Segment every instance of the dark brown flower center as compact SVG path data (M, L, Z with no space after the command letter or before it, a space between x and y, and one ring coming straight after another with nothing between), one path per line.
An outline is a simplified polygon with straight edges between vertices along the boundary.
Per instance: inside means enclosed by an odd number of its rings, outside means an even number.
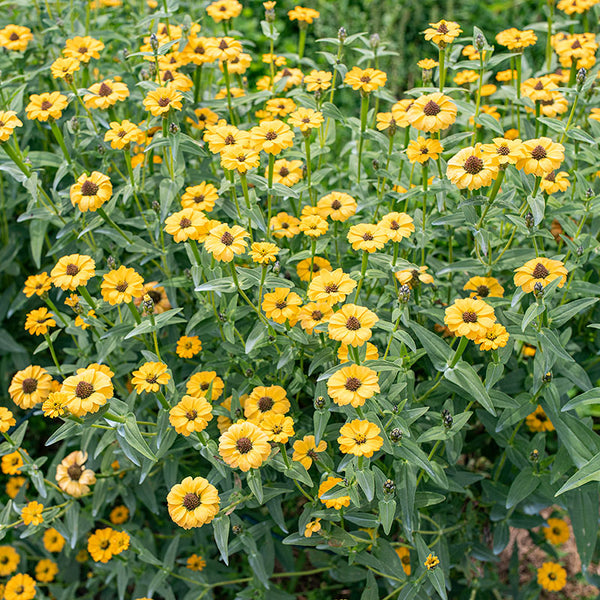
M174 80L174 76L172 72L173 71L168 70L164 72L163 77L163 81L172 81Z
M265 135L265 139L271 141L276 139L277 137L277 133L271 130L269 130Z
M127 282L123 281L120 281L115 287L116 291L123 293L128 289L128 285Z
M533 270L532 274L535 279L542 279L546 278L549 274L549 270L541 263L537 263L534 269Z
M286 167L282 167L279 172L279 173L281 177L286 177L288 174L289 176L289 169Z
M157 381L158 376L154 374L155 375L151 375L146 378L146 382L152 384L156 383Z
M81 189L81 194L84 196L94 196L98 192L99 186L89 179L83 182Z
M201 501L197 494L189 492L184 496L182 504L188 511L192 511L201 505Z
M360 79L361 82L365 83L369 83L371 80L371 78L367 75L362 75Z
M389 227L390 229L395 231L399 229L400 227L400 226L397 221L393 220L392 220L389 225Z
M219 49L224 50L228 48L228 44L226 40L221 40L219 44Z
M361 387L362 383L359 378L353 377L351 377L347 379L344 387L348 390L354 392L355 392Z
M165 107L169 105L170 103L170 98L163 96L164 97L160 97L157 102L160 107Z
M72 481L79 481L80 478L83 472L82 466L76 463L70 465L67 470L67 473L69 477Z
M100 85L98 92L98 95L102 97L107 97L111 95L113 91L111 87L104 82Z
M342 206L341 202L339 200L335 199L331 204L331 208L335 210L339 210Z
M432 100L431 100L423 107L423 111L426 116L435 116L441 112L441 108L440 107L437 103Z
M333 293L338 292L338 286L339 285L331 283L333 284L328 284L324 289L326 293Z
M463 313L462 317L464 322L467 323L473 323L477 322L478 318L476 313L471 311L467 311Z
M221 240L221 243L227 246L233 245L234 239L233 235L229 232L225 232L221 237L220 242Z
M510 150L508 146L503 145L497 148L497 154L505 156L509 154L510 152Z
M22 383L22 389L25 394L31 394L37 390L38 384L37 380L33 378L26 378Z
M155 305L161 301L162 297L160 293L154 290L151 290L146 293L151 297Z
M346 326L348 330L355 331L361 328L361 324L358 318L354 316L350 316L346 322Z
M307 451L307 456L313 460L318 460L318 456L317 452L313 449Z
M237 450L242 454L245 454L251 451L253 446L252 441L246 437L242 437L237 440L236 445Z
M545 178L545 180L549 181L554 183L556 179L556 176L554 171L551 171Z
M75 396L81 399L86 399L94 393L94 386L90 383L83 381L79 381L75 389Z
M199 54L205 54L206 50L205 49L202 45L199 45L194 48L194 53Z
M74 276L78 274L79 272L79 267L72 263L66 266L66 274L69 276Z
M371 241L374 239L372 234L368 232L366 233L364 233L362 237L364 241Z
M180 220L180 224L179 224L181 229L185 229L191 226L192 224L192 220L186 217L185 217Z
M199 204L203 202L205 198L205 196L201 194L193 197L193 201L197 204Z
M210 386L210 383L208 382L204 382L200 385L200 389L204 391L208 390Z
M533 90L534 89L538 91L543 90L544 87L542 82L540 81L539 81L533 86Z
M235 137L231 134L229 134L224 138L223 143L226 145L232 145L236 143Z
M363 434L358 434L354 439L354 440L357 445L361 445L366 443L367 441L367 437Z
M46 100L44 100L41 104L41 108L43 111L47 111L48 110L52 107L52 103L50 101Z
M280 300L275 303L276 308L277 308L280 310L282 310L287 307L287 302L284 300Z
M86 54L88 52L88 48L85 46L81 46L80 48L79 46L78 52L81 54Z
M489 295L490 291L488 286L484 285L479 285L481 286L478 286L476 291L477 295L483 298L487 297Z
M543 413L538 413L537 418L537 420L541 422L545 422L547 419L546 415Z
M445 23L441 23L443 24L439 25L438 30L437 28L438 33L445 34L446 34L450 31Z
M192 421L196 419L198 414L196 410L193 410L186 412L185 417L190 421Z
M543 159L546 158L547 154L546 150L543 146L539 145L536 145L531 152L531 157L538 161Z
M468 173L474 175L478 174L483 169L484 165L483 160L476 156L472 155L466 160L463 166L464 170Z
M323 318L323 314L321 311L317 310L316 310L314 311L313 311L311 316L314 321L319 321Z
M260 411L263 412L267 412L272 409L273 405L274 407L274 402L272 398L267 396L264 396L259 399L257 404Z
M10 35L9 39L12 41L15 41L19 39L18 33L14 32Z

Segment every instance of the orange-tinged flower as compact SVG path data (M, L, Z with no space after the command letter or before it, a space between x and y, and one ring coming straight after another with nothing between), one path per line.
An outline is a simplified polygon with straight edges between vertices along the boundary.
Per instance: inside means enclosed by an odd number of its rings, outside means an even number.
M302 438L302 440L296 440L293 445L294 453L292 457L292 461L300 462L307 471L312 465L313 461L318 461L319 459L318 454L325 451L327 448L327 443L322 439L317 446L315 436L311 435L307 435Z
M83 212L89 211L94 212L111 198L113 188L109 177L97 171L93 171L90 175L82 174L70 188L70 197L72 205L77 207Z
M376 314L371 311L367 308L353 304L345 304L342 308L335 313L331 318L328 325L328 332L330 338L355 347L360 346L367 342L371 337L372 333L371 329L379 319Z
M259 468L266 459L270 456L271 450L267 435L256 425L248 421L232 424L219 438L219 454L228 465L232 468L239 468L244 472L254 469Z
M482 300L474 298L468 298L457 300L445 310L444 322L452 332L459 336L464 336L471 340L476 340L485 336L488 330L494 326L495 319L494 309Z
M457 107L450 97L436 91L435 93L422 96L413 102L406 112L406 118L411 125L418 130L431 133L448 128L455 122L457 113ZM394 112L394 107L391 111L398 122L399 120Z
M356 66L355 66L344 76L344 83L351 86L354 91L359 90L364 93L370 93L384 86L387 81L387 74L380 70L371 68L362 69Z
M40 94L34 94L30 95L29 102L25 109L28 120L38 120L44 122L50 119L59 119L62 115L63 110L68 106L68 98L59 92L48 92Z
M351 405L355 408L363 406L365 402L376 394L380 392L378 381L379 381L377 372L363 365L358 365L352 364L337 371L328 378L327 385L328 395L340 406Z
M143 102L144 108L154 116L161 116L167 114L171 109L178 110L182 110L182 94L172 86L168 85L164 87L160 87L155 90L148 92Z
M0 142L4 142L8 140L12 134L15 128L24 126L23 125L22 121L16 116L16 112L12 111L4 111L0 110Z
M335 510L339 510L343 507L348 507L350 504L350 497L346 495L342 495L335 498L325 499L321 497L331 490L338 484L342 483L342 479L337 477L330 476L320 484L318 491L318 496L322 503L328 508L334 508Z
M534 286L539 283L543 288L555 279L560 278L558 287L562 288L566 282L568 273L567 269L561 261L549 259L542 257L538 257L528 261L521 267L515 269L514 281L515 285L521 287L524 293L530 293L534 291Z
M340 447L340 451L345 454L351 454L361 457L361 456L370 457L383 446L383 439L379 434L381 431L377 425L366 420L355 419L349 423L347 423L340 428L340 435L337 440Z
M61 489L67 494L77 498L89 493L91 485L97 481L94 472L90 469L85 469L85 464L87 460L87 453L79 451L74 451L64 458L57 468L56 473L56 480Z

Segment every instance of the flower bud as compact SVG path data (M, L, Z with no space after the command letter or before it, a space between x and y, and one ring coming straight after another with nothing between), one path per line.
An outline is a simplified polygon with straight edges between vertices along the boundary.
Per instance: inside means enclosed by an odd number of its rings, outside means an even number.
M588 188L586 191L586 200L588 200L588 201L594 196L594 192L592 188Z
M155 54L158 52L159 44L158 39L155 33L152 33L150 37L150 45L152 49L152 50Z
M185 268L187 269L184 269L183 274L186 279L191 280L192 278L191 270L189 268Z
M219 311L218 316L219 320L224 323L225 322L227 322L227 317L224 313L220 312Z
M324 397L322 396L318 396L314 403L316 408L320 410L324 408L326 403Z
M370 44L373 50L379 47L380 43L380 36L376 33L375 33L370 36Z
M531 229L534 227L534 223L535 223L533 214L531 212L527 212L524 218L527 228Z
M453 418L449 410L445 409L442 412L442 414L443 424L445 428L449 429L452 427L453 423Z
M342 43L344 43L348 36L346 29L344 27L340 27L338 31L338 40Z
M475 38L474 43L475 41L474 45L478 52L481 52L483 49L485 44L485 40L482 34L478 33Z
M149 314L153 313L154 309L154 302L152 298L149 294L145 294L143 297L143 308L146 313Z
M177 134L180 130L179 126L175 123L171 123L169 126L169 133L173 134Z
M391 441L395 443L399 442L402 438L403 436L403 432L398 428L394 428L390 433L390 437Z
M157 200L153 200L152 204L152 208L155 213L158 214L160 213L160 204Z
M411 289L408 285L404 284L399 289L398 294L398 298L399 302L405 304L409 302L411 295Z
M388 479L383 483L383 488L384 494L392 494L396 491L396 486L394 481L390 479Z
M281 269L281 265L279 261L275 261L275 262L273 265L272 270L274 274L279 274Z
M380 165L379 161L377 159L373 159L372 164L374 170L376 171L379 169Z
M578 71L576 76L576 80L578 88L581 89L586 79L587 71L586 69L582 67Z
M576 252L578 256L582 256L584 252L584 249L581 245L577 247Z
M536 449L535 449L531 451L529 458L530 461L534 463L537 463L539 459L539 451Z
M106 153L106 149L102 144L98 144L96 149L99 155L100 154L102 156Z
M73 116L70 121L70 125L71 129L74 133L78 132L80 129L80 125L79 118L75 116Z
M550 383L552 380L552 376L553 378L551 371L549 371L543 375L542 378L543 383Z
M107 257L107 265L110 270L112 270L116 269L116 262L115 258L111 255Z
M245 371L245 376L248 378L252 377L254 373L252 369L251 370L250 368Z
M241 525L235 524L232 527L232 533L235 535L240 535L243 531L243 529Z
M533 287L533 292L535 299L539 299L543 298L544 294L544 285L540 282L536 282Z

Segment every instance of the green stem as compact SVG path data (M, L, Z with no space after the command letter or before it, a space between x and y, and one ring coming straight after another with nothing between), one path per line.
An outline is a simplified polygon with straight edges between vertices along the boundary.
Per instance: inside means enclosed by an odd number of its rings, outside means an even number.
M454 368L460 359L466 348L468 344L468 338L461 335L459 344L456 350L451 362L449 366L450 368Z
M64 376L56 355L50 335L47 333L45 333L44 336L48 346L54 363L59 373L63 378Z
M125 239L128 244L132 244L133 242L125 233L107 214L104 210L105 209L101 207L97 209L98 214L102 217L104 221L116 231Z
M358 151L357 182L360 183L361 177L361 168L362 154L364 142L364 134L366 130L367 120L369 105L369 99L370 97L368 93L362 93L361 104L361 110L360 117L361 121L360 128L360 133Z
M363 253L361 267L361 272L355 295L354 302L355 304L358 300L359 294L362 287L366 272L368 260L368 254L365 250Z

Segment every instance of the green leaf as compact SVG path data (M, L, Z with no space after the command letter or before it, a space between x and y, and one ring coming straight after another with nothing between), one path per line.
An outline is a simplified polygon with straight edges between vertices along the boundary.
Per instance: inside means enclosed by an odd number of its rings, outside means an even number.
M469 364L461 360L457 364L454 368L448 367L444 372L444 377L464 390L468 395L481 404L484 409L496 417L496 413L492 401L488 393L476 372Z
M540 304L536 302L530 305L526 311L522 320L521 326L521 330L524 332L527 327L533 320L544 312L546 308L545 304Z
M375 577L370 570L367 574L366 584L362 594L359 600L379 600L379 593L377 583Z
M313 414L313 419L315 440L315 444L319 444L328 422L331 416L331 412L327 410L315 410Z
M147 333L153 330L157 331L169 324L185 323L185 319L178 317L176 315L184 309L182 308L176 308L164 312L155 316L155 327L149 318L144 319L141 323L132 329L123 339L128 339L141 334Z
M214 539L223 561L227 565L229 564L228 553L228 541L230 529L230 520L229 516L225 515L215 518L212 522Z
M584 312L588 308L593 305L598 301L598 298L582 298L557 307L550 311L549 316L551 320L551 324L554 326L560 326L566 323L571 318Z
M590 520L590 516L598 514L599 502L598 485L590 485L585 488L581 488L569 493L565 498L566 505L570 516L577 548L584 571L584 574L593 557L597 541L597 527L591 526Z
M428 357L432 362L437 370L444 370L450 360L452 353L451 349L440 337L414 322L411 322L410 326L427 352Z
M379 519L382 526L385 534L388 535L395 518L396 506L395 500L391 499L387 499L385 500L379 501Z
M535 491L540 484L541 480L538 476L534 475L533 469L530 466L521 471L513 481L509 490L506 502L506 507L508 510L529 496Z
M547 328L543 328L537 335L539 341L542 345L542 349L547 349L558 358L562 359L568 362L574 362L574 359L564 350L563 345L554 332Z
M267 338L267 329L263 322L258 320L248 336L246 340L245 347L245 353L250 354L254 348Z
M250 469L247 474L247 483L250 489L260 504L262 504L264 499L263 489L262 484L262 477L258 469Z
M571 477L567 481L557 492L555 495L558 496L566 492L573 490L593 481L600 481L600 453L598 453L584 465Z
M128 444L143 456L155 462L157 461L157 459L142 436L136 421L136 417L134 413L127 413L125 424L120 424L117 428L117 436L125 439Z
M375 485L373 472L367 468L366 468L356 470L356 478L358 483L360 487L363 491L365 495L368 502L370 502L374 497L374 489Z

